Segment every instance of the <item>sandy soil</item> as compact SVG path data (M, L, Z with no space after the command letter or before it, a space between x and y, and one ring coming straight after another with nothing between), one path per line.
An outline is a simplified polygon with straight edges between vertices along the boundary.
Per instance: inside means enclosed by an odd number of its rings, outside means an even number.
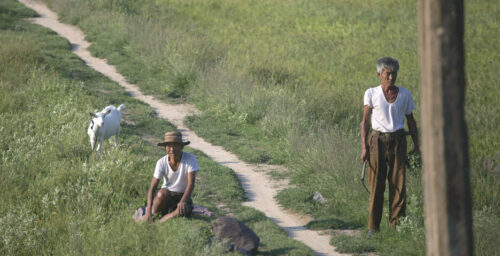
M308 230L304 226L312 219L308 216L300 216L280 208L274 197L283 185L271 180L264 172L273 169L283 169L279 166L257 165L249 164L239 160L237 156L225 150L221 147L210 144L190 130L184 123L185 117L200 112L192 106L185 104L168 105L152 96L143 94L136 85L128 83L124 77L118 73L114 66L107 64L106 60L93 57L87 49L91 45L85 39L84 33L77 27L60 23L56 14L49 9L44 4L30 0L18 0L23 4L39 13L41 17L32 19L31 21L51 29L71 42L73 52L86 62L88 66L103 74L119 84L132 96L148 104L157 112L158 116L168 120L184 133L191 142L190 146L203 152L217 162L234 170L238 177L244 189L249 200L243 204L254 208L262 212L285 231L293 238L304 243L319 255L341 255L336 252L334 247L329 244L330 236L316 231Z

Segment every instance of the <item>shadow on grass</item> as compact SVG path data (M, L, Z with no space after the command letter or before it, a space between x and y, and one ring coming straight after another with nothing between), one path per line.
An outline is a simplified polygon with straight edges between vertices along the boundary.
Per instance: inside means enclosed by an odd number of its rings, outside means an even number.
M255 223L256 223L267 220L266 219L266 217L261 215L253 215L255 216L247 217L238 217L237 219L242 222L248 225ZM268 219L272 220L271 218Z
M286 247L285 248L281 248L275 249L268 251L260 251L259 250L258 255L288 255L289 252L295 248Z
M350 222L346 222L342 220L334 218L331 218L327 219L322 219L314 220L310 222L306 225L307 228L312 230L333 229L357 229L362 227L362 225L358 223Z
M190 219L202 221L206 223L210 224L217 218L216 216L212 217L204 215L198 214L191 214L191 216L187 218Z

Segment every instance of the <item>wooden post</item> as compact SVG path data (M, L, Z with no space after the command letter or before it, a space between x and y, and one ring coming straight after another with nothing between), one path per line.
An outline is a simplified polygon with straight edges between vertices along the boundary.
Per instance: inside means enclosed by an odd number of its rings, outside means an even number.
M473 255L471 203L469 176L468 142L464 108L465 96L464 52L463 36L464 30L463 1L441 0L419 0L420 66L421 70L422 142L422 151L424 175L424 188L426 223L427 255L445 256L450 255Z

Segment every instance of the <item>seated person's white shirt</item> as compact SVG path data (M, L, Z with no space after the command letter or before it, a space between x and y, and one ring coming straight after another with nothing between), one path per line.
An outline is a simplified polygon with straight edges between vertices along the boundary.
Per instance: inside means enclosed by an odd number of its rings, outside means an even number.
M170 191L184 193L186 189L187 185L188 175L189 172L195 172L199 170L199 167L195 156L192 154L183 151L181 161L179 165L178 170L174 172L168 163L168 155L165 156L158 160L155 168L154 177L157 179L163 179L163 183L162 188L165 188Z
M364 95L364 105L372 108L371 123L372 129L381 132L394 132L401 129L404 129L405 125L405 116L411 114L415 108L415 104L412 97L411 93L405 88L398 86L399 90L396 100L392 103L387 102L381 86L367 89Z

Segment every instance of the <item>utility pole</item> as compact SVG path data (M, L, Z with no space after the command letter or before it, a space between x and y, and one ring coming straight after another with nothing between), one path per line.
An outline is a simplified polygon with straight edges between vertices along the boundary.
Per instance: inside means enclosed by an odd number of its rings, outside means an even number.
M422 150L424 178L424 192L426 220L427 255L445 256L450 255L473 255L471 200L469 176L468 140L464 109L465 97L464 46L463 42L464 26L464 15L463 0L419 0L419 41L421 77L422 131Z

